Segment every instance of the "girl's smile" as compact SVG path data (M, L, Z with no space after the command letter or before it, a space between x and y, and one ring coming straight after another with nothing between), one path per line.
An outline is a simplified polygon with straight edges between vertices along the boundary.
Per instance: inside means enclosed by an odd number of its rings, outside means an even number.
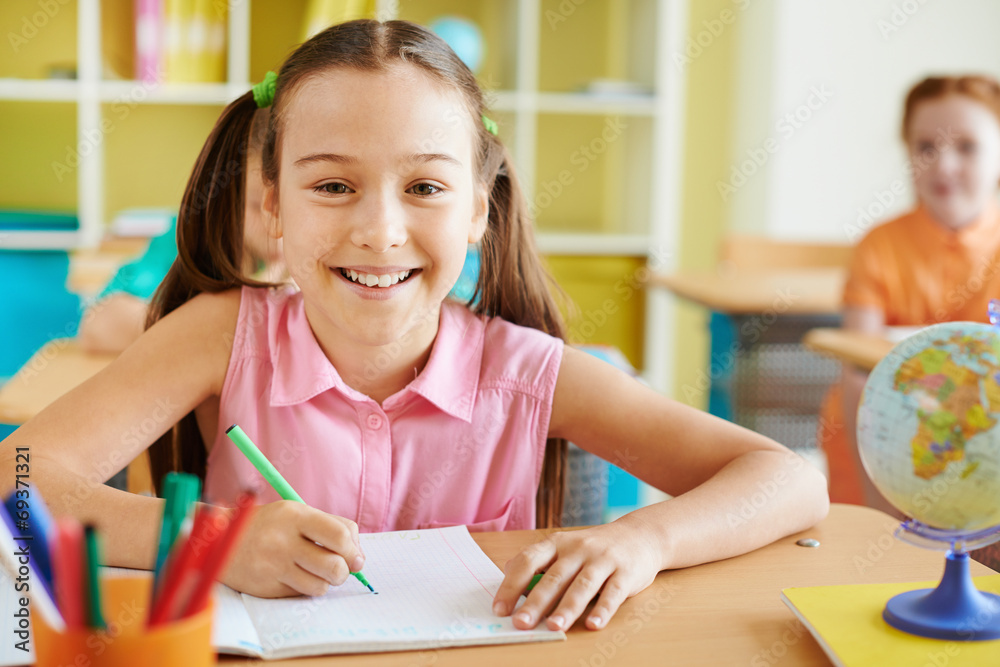
M421 270L412 268L392 267L353 266L352 267L340 267L334 270L347 284L349 289L362 298L376 300L389 299L398 296L410 286L411 281L415 283Z

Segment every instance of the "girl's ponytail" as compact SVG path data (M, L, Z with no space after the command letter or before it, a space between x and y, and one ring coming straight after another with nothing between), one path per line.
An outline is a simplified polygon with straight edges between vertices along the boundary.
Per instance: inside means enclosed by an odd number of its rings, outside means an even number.
M486 268L481 272L477 286L478 305L476 310L520 325L534 328L565 340L566 335L565 326L551 292L559 292L559 288L546 271L535 246L533 231L520 183L514 171L509 166L512 162L506 148L498 142L493 150L498 153L499 161L490 194L490 211L486 232L481 242L482 264Z
M248 92L230 104L220 116L202 149L185 189L177 220L177 258L153 297L147 317L147 328L200 293L221 291L243 285L263 286L268 284L250 280L243 275L243 229L247 155L256 106L252 92ZM163 475L170 471L184 471L205 477L207 454L194 414L190 413L149 447L150 465L154 488L159 491Z
M481 269L471 309L478 314L497 316L515 324L534 328L564 340L567 332L554 295L564 295L545 269L536 248L526 201L507 149L493 136L483 134L484 148L483 165L487 175L486 182L491 184L489 218L486 232L480 244ZM556 527L561 525L567 454L567 442L560 439L550 439L547 443L536 502L536 526L541 527Z

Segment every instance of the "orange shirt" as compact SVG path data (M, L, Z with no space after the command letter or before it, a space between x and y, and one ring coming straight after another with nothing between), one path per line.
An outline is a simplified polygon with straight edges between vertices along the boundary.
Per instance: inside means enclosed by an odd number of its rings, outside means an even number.
M990 298L1000 298L1000 207L992 199L986 210L973 222L957 231L950 230L934 220L923 206L871 230L855 249L843 297L844 306L876 307L885 312L886 326L912 326L959 320L988 322L987 306Z

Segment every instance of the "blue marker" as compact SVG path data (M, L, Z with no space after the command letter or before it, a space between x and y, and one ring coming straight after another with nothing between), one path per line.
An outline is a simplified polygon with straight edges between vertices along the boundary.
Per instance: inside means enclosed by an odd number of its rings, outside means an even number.
M42 572L40 566L42 560L50 564L48 544L48 539L42 535L35 524L34 511L37 505L35 500L39 497L36 490L29 498L18 499L14 493L4 502L4 509L0 511L0 518L4 522L12 537L16 548L13 555L22 565L27 564L34 577L28 582L29 590L37 584L50 601L55 599L50 566L47 575ZM16 510L16 500L28 500L31 509ZM18 514L12 513L11 508L18 512L26 512L27 519L21 519ZM27 563L20 560L25 554L27 558Z
M28 484L26 489L12 492L4 501L5 508L11 520L13 537L21 544L28 545L30 559L36 572L41 576L50 593L53 589L52 565L50 551L51 540L54 533L54 521L38 489Z

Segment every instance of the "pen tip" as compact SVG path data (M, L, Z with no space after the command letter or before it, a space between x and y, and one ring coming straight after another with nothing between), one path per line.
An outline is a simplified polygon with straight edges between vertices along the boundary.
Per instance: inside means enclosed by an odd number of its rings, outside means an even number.
M227 434L235 428L237 427L237 424L233 423L225 432Z
M368 583L368 587L371 591L371 592L375 593L374 588L369 584Z

